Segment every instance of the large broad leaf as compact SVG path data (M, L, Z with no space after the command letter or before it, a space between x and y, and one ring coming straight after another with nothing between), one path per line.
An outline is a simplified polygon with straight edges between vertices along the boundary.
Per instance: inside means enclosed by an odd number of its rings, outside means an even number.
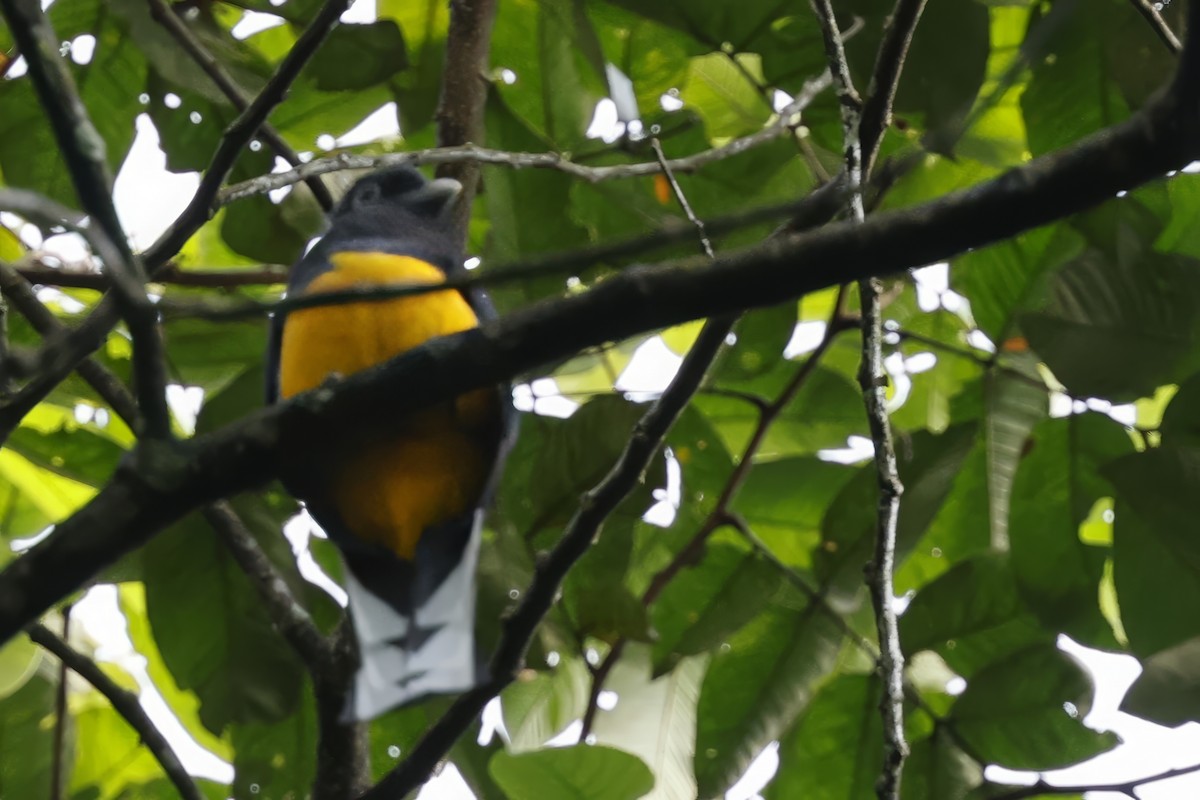
M1088 248L1059 271L1052 285L1050 300L1044 310L1022 316L1021 325L1035 351L1074 395L1129 399L1152 394L1159 385L1180 379L1200 365L1200 284L1195 278L1199 266L1190 258L1156 253L1151 247L1161 228L1161 221L1139 201L1129 197L1113 201L1073 222L1088 240Z
M954 288L969 297L973 316L980 329L994 342L1003 342L1012 334L1017 315L1022 311L1039 303L1045 295L1049 277L1063 263L1079 254L1085 243L1077 231L1065 224L1035 229L1009 240L965 254L954 261L950 274Z
M872 675L844 675L823 686L794 726L780 742L778 771L765 792L766 800L791 800L798 797L807 800L853 800L870 797L882 763L883 741L879 710L880 684Z
M789 565L804 568L811 568L811 553L820 541L822 518L831 501L855 474L853 468L808 456L797 456L756 465L736 496L732 505L776 556Z
M926 649L934 650L960 675L969 676L985 665L1037 642L1052 643L1054 638L1052 633L1041 628L1020 599L1008 556L1001 554L989 554L962 561L918 592L900 619L900 637L905 653L910 656Z
M1122 700L1120 710L1163 725L1177 726L1187 722L1200 720L1200 672L1197 668L1200 663L1200 636L1158 653L1145 660L1143 670Z
M5 797L22 798L48 797L50 792L53 745L54 686L45 678L38 676L28 682L18 691L0 701L0 791Z
M1200 447L1200 373L1196 373L1181 383L1176 393L1163 413L1160 429L1165 444L1195 448Z
M1098 472L1099 465L1132 451L1132 442L1122 428L1104 415L1086 414L1044 422L1036 428L1014 484L1010 533L1012 564L1022 596L1047 629L1061 631L1091 646L1116 647L1111 629L1099 611L1098 590L1108 549L1083 542L1078 531L1098 500L1111 494L1111 489Z
M1111 749L1119 742L1114 733L1101 734L1086 728L1081 721L1091 707L1093 688L1090 678L1081 666L1051 643L1035 645L997 661L975 674L955 704L948 721L974 752L988 762L1015 769L1042 770L1074 764Z
M842 638L841 628L815 603L802 604L794 595L789 602L768 609L728 639L728 647L719 648L710 665L702 686L697 712L697 731L694 767L700 798L720 796L742 775L751 762L769 742L780 736L809 702L818 682L832 669Z
M782 575L776 566L738 542L710 542L701 564L685 570L672 581L654 604L652 618L657 637L653 647L654 673L660 675L672 669L681 657L705 653L718 647L754 617L770 602L782 583Z
M692 767L696 726L696 708L707 659L691 658L680 661L670 673L656 678L651 678L649 652L645 646L633 645L628 647L605 683L605 688L615 693L618 702L615 708L598 711L593 729L597 741L627 751L641 758L655 774L655 787L645 800L695 800L696 788Z
M145 58L114 18L98 5L80 9L79 20L63 25L64 36L92 35L95 40L91 60L84 66L69 64L82 101L102 139L108 168L114 173L124 160L134 137L134 120L141 111L138 95L144 85L147 70ZM11 80L0 81L0 103L6 110L0 121L0 167L6 184L36 190L71 206L79 205L70 176L46 117L33 91L31 78L27 75ZM69 47L61 57L69 61Z
M557 150L574 151L582 145L597 102L606 92L603 61L595 34L580 4L569 2L534 2L530 0L518 0L500 5L498 9L492 36L491 62L496 68L509 70L514 82L497 81L496 88L510 109L532 130L544 135L545 141Z
M640 759L623 751L605 746L577 745L569 748L554 748L514 755L501 751L491 759L490 768L492 776L503 789L510 800L540 800L551 797L567 800L636 800L646 795L654 786L654 776Z
M1035 424L1049 414L1047 390L1036 376L1036 361L1026 353L1007 359L1008 370L992 369L984 378L984 394L985 414L984 426L990 533L990 539L994 547L1005 549L1009 544L1009 506L1014 477L1028 437Z
M92 693L86 699L87 707L72 716L76 730L76 742L70 784L74 796L84 796L101 800L112 800L125 797L124 792L129 786L148 783L164 775L162 768L141 741L138 732L97 693Z
M1165 447L1123 457L1101 470L1116 488L1113 557L1115 583L1119 599L1122 619L1132 651L1145 657L1200 635L1200 622L1195 615L1179 613L1179 609L1200 607L1200 542L1194 534L1200 495L1200 449Z
M366 88L385 81L408 66L404 40L399 27L393 20L381 20L365 24L342 24L333 29L327 39L308 64L308 74L315 80L315 88L322 91L342 91Z
M41 661L40 649L26 637L18 636L0 646L0 699L7 697L22 688L33 675Z
M503 716L513 752L523 752L537 749L583 715L588 702L590 683L586 664L578 658L564 656L555 669L513 682L501 695Z
M311 690L307 685L293 715L277 721L237 723L230 727L230 739L233 749L234 781L230 791L234 797L262 796L267 797L305 797L311 790L316 764L315 756L318 746L318 722ZM353 733L348 727L341 735L352 737Z
M620 637L646 641L650 636L647 612L640 600L624 583L634 545L636 521L632 516L618 515L608 520L599 539L571 570L563 586L563 606L572 619L577 632L611 642Z
M909 756L905 762L901 784L901 797L905 800L959 800L982 780L982 767L961 750L950 734L941 728L937 728L931 735L912 743Z

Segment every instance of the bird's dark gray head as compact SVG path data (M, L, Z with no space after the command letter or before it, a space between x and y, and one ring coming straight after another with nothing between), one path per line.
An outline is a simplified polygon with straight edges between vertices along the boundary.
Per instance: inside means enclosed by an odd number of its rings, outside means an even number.
M364 248L418 257L435 264L448 272L462 269L460 247L451 211L462 190L461 184L450 178L428 180L412 166L403 165L383 169L360 178L342 199L330 215L331 225L323 240L324 249Z
M335 223L345 216L373 216L380 213L393 214L400 210L428 219L438 219L446 215L461 192L461 184L449 177L429 181L412 166L403 165L382 169L359 179L339 203L332 215Z

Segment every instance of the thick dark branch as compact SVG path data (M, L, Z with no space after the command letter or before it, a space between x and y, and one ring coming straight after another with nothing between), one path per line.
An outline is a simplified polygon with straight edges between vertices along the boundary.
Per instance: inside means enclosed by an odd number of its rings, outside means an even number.
M190 31L166 0L149 0L151 16L170 33L182 48L211 79L239 113L244 113L250 107L251 99L219 62ZM297 167L302 163L300 157L269 123L263 122L257 132L273 151L293 167ZM327 211L333 208L334 201L323 181L315 176L305 181L319 203Z
M168 743L143 710L136 695L120 687L91 660L74 650L64 641L41 624L36 624L29 627L28 635L34 642L54 654L64 665L82 677L108 699L115 711L125 719L158 762L182 798L186 800L203 800L202 794Z
M318 447L323 439L371 424L384 431L406 412L503 380L592 347L688 320L774 304L786 298L874 275L883 275L942 260L1084 210L1200 158L1200 101L1196 98L1200 61L1190 47L1181 60L1181 79L1131 119L1059 153L1037 159L994 180L914 208L875 215L860 225L841 223L734 252L631 268L579 294L535 304L478 329L431 341L375 369L349 377L336 387L318 389L186 443L144 442L90 503L0 573L0 641L4 641L108 564L190 510L278 476L289 462L286 445Z
M290 87L353 0L327 0L279 65L274 74L256 98L226 130L193 198L171 227L143 254L144 260L152 269L172 258L186 242L215 212L218 192L242 150L263 125L271 113L285 98Z
M449 0L450 16L440 100L436 114L439 147L452 147L482 142L488 86L485 76L489 58L491 33L495 17L497 0ZM439 177L454 178L462 184L463 189L455 208L455 220L461 240L465 242L474 197L477 190L480 176L480 164L474 160L442 164L437 171Z
M89 215L88 237L112 281L117 309L126 322L134 341L134 381L147 435L161 439L170 435L170 416L165 397L166 380L162 338L158 326L157 312L142 286L146 275L140 261L132 254L112 201L112 180L105 158L105 143L88 116L63 57L59 52L59 42L37 0L3 0L2 6L16 42L26 56L33 85L47 115L84 211Z
M1155 33L1169 50L1176 54L1182 51L1182 44L1161 15L1152 0L1131 0L1134 7L1147 21Z

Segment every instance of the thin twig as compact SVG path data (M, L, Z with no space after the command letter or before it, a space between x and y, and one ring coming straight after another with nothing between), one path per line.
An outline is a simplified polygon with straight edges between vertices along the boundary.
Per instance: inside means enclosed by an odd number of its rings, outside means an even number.
M144 289L146 273L139 259L132 254L112 200L112 178L104 157L105 144L82 103L64 58L59 53L59 41L37 0L1 0L15 41L27 58L30 77L52 129L84 211L91 217L86 229L91 231L89 239L112 280L116 309L126 321L133 339L134 386L144 422L143 435L162 440L170 436L170 413L167 406L164 349L156 311Z
M267 264L247 269L205 270L185 270L170 262L154 274L153 283L195 288L229 289L252 286L277 286L287 282L289 268L283 265ZM108 276L91 269L88 264L60 264L57 260L36 257L10 264L29 284L103 291L110 287Z
M149 0L151 17L167 30L183 49L220 90L239 113L244 113L251 105L251 98L221 64L190 31L166 0ZM288 144L274 127L264 121L259 127L257 132L276 154L293 167L299 166L302 162L297 152ZM334 201L328 189L319 177L314 176L305 182L321 206L327 211L333 208Z
M1131 0L1134 7L1147 21L1157 36L1173 54L1179 55L1183 48L1181 42L1161 15L1152 0Z
M1082 785L1056 785L1048 783L1043 779L1039 779L1035 784L992 796L990 800L1022 800L1047 795L1082 795L1086 793L1120 793L1136 798L1136 790L1150 784L1200 772L1200 763L1189 766L1167 770L1153 775L1120 783Z
M0 293L0 402L7 400L13 389L13 383L12 366L10 362L11 351L8 333L8 301L4 295Z
M888 20L875 61L873 73L862 108L858 131L861 148L863 174L870 175L885 132L890 122L893 103L914 31L925 6L926 0L897 0L896 5Z
M516 169L554 169L591 183L653 175L662 171L657 161L594 167L584 166L559 153L508 152L469 144L374 156L344 153L324 159L316 159L290 171L260 176L228 187L220 193L216 205L225 205L244 198L262 194L292 185L311 176L352 169L370 170L403 164L420 165L432 164L437 165L467 163L501 165ZM714 148L667 161L671 171L677 174L693 173L706 166L740 154L775 140L789 132L796 116L810 105L829 84L822 75L807 84L783 110L761 130Z
M61 660L55 688L55 721L52 738L51 777L49 792L49 800L62 800L66 768L65 749L66 732L69 720L68 704L67 706L69 671L66 662ZM71 604L66 603L61 610L62 626L61 640L66 642L70 639L70 626Z
M30 639L56 656L67 667L82 677L108 699L114 709L134 730L161 767L183 800L203 800L203 795L187 772L167 741L143 710L136 695L120 687L91 660L73 649L64 641L41 624L35 623L29 627L28 632Z

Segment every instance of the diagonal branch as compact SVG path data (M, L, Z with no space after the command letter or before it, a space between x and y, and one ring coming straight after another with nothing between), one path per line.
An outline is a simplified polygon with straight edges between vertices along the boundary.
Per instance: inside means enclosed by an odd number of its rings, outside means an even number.
M190 31L166 0L149 0L151 16L176 40L181 47L211 79L239 113L244 113L250 107L251 99L221 64ZM273 126L263 121L257 132L270 147L284 160L294 168L302 163L299 156ZM321 206L327 211L333 207L334 201L323 181L315 176L308 179L306 183Z
M1137 798L1136 790L1150 784L1200 772L1200 763L1189 766L1171 769L1154 775L1118 783L1082 785L1054 785L1040 779L1032 785L997 794L991 796L992 800L1021 800L1052 795L1082 795L1086 793L1121 793L1133 798Z
M33 624L28 631L30 639L56 656L64 666L77 673L108 699L114 709L133 729L157 761L180 795L185 800L204 800L203 795L183 766L167 741L143 710L136 695L120 687L92 661L70 647L67 643L41 624Z
M1182 44L1160 13L1156 5L1149 0L1131 0L1134 7L1147 21L1157 36L1172 53L1179 54L1183 48Z

